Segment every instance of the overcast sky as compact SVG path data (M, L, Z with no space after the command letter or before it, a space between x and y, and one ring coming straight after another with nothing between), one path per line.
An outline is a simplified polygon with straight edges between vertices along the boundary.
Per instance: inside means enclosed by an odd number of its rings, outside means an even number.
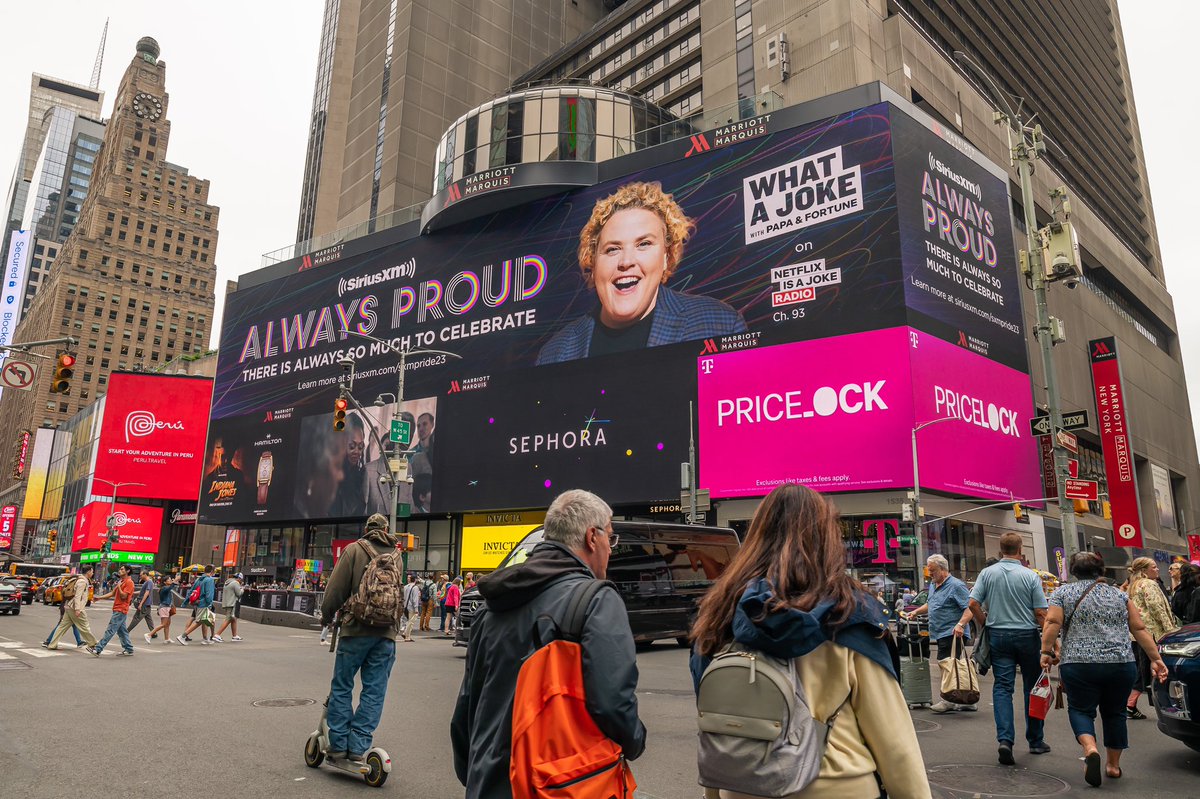
M323 0L210 0L205 4L164 2L39 0L4 4L5 45L0 51L0 108L7 112L0 126L0 186L7 188L25 128L30 74L35 71L84 84L89 81L105 17L111 18L100 88L106 92L104 115L110 115L116 87L140 37L150 34L159 41L167 68L172 133L167 159L212 182L211 202L220 207L217 318L223 305L224 281L260 266L262 253L290 245L294 240L323 5ZM1195 418L1200 418L1200 314L1191 306L1200 278L1191 262L1189 235L1196 235L1194 188L1199 182L1194 140L1199 110L1190 96L1180 94L1193 75L1194 34L1200 25L1200 4L1190 0L1157 0L1152 14L1134 0L1119 0L1168 285L1174 297Z

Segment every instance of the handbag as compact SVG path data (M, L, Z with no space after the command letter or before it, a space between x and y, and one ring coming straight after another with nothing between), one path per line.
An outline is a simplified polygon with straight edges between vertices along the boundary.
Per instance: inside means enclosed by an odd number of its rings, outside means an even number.
M173 606L172 605L169 612L169 616L173 616L176 615L177 609Z
M972 659L975 664L977 672L980 676L986 675L991 668L990 637L989 627L983 626L979 631L972 655Z
M1050 709L1053 692L1051 685L1050 669L1044 669L1038 679L1030 694L1028 714L1032 718L1045 720Z
M941 699L954 704L969 705L976 704L980 698L978 676L966 656L961 637L955 636L952 645L951 657L939 660L939 666L942 670L941 689Z

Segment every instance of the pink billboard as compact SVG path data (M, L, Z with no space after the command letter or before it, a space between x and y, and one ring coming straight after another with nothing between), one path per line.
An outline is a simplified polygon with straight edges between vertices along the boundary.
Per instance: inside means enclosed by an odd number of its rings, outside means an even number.
M968 350L904 327L699 357L700 486L723 498L763 496L779 483L797 482L827 493L912 487L911 430L918 424L949 416L959 421L930 426L918 433L922 488L993 499L1033 499L1040 496L1035 445L1027 426L1033 410L1029 377Z

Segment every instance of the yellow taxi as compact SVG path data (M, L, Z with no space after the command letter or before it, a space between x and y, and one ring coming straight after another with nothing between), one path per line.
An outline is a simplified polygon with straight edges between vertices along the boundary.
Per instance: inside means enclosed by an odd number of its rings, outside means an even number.
M66 575L49 578L44 585L43 604L50 605L57 605L61 604L63 600L62 591L62 585L68 579L74 579L78 575ZM87 603L90 605L94 597L94 585L89 584L88 597Z

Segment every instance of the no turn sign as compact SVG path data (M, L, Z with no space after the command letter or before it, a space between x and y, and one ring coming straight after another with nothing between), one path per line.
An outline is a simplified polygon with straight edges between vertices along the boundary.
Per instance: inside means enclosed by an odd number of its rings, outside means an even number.
M4 361L0 369L0 387L23 390L31 390L37 376L37 369L34 363L9 358Z

